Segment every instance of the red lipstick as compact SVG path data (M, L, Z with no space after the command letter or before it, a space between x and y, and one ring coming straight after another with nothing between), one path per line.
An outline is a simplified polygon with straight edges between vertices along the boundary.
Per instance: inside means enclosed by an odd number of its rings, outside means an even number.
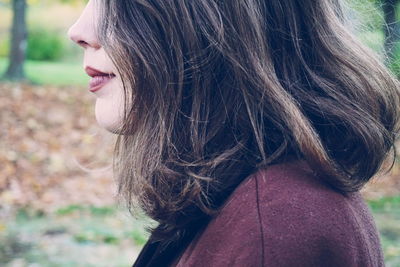
M90 91L94 93L95 92L99 90L108 82L115 77L115 74L111 73L106 73L98 70L89 66L85 68L86 73L92 78L89 83L89 85Z

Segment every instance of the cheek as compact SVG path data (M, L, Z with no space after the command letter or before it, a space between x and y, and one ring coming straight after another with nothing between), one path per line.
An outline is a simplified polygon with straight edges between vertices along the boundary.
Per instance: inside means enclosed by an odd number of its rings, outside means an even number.
M100 97L96 99L96 104L95 111L96 119L99 125L104 128L113 133L119 133L123 120L124 96L122 85L117 79L108 85L109 89L107 94Z

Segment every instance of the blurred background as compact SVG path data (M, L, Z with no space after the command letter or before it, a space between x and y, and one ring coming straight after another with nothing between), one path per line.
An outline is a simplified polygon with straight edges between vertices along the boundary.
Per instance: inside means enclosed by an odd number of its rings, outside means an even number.
M94 115L94 98L87 89L88 79L82 68L82 49L72 43L66 36L68 28L76 20L87 2L83 0L0 0L0 266L130 266L148 237L143 226L150 221L143 216L135 219L115 200L116 188L111 169L113 144L115 137L97 126ZM378 53L394 74L400 77L400 27L398 21L400 17L400 0L346 0L351 9L352 29L362 42ZM391 172L374 178L362 192L373 213L380 232L387 266L400 266L400 166L397 161Z

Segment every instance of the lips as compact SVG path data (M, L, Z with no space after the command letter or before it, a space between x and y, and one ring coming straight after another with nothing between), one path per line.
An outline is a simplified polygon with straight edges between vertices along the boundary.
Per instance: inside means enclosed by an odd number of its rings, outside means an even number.
M95 92L99 90L107 83L116 76L112 73L108 73L100 71L91 67L86 67L85 70L88 75L92 78L89 83L89 87L90 91L94 93Z

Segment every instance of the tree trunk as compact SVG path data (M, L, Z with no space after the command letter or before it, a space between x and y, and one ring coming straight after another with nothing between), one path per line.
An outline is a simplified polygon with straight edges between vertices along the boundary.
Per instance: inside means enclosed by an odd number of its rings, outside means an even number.
M11 32L11 47L9 57L9 65L4 78L8 79L18 81L25 79L24 68L24 64L27 45L27 36L26 13L26 0L13 0L13 22Z
M384 45L385 51L389 58L393 58L394 49L396 45L396 42L398 42L400 38L399 37L399 27L398 23L396 19L396 7L399 0L384 0L383 3L383 7L384 17L386 25L384 27L385 37L385 41Z

